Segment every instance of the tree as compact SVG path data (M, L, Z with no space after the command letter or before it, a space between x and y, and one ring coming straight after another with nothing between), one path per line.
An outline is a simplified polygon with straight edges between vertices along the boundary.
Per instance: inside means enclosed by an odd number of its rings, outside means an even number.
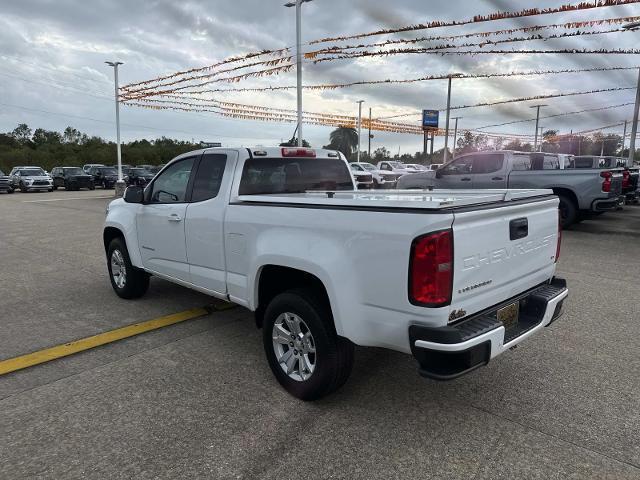
M64 130L62 138L64 143L69 144L80 144L82 139L82 133L78 130L74 128L69 126Z
M343 153L348 158L354 153L357 148L358 142L358 134L356 129L350 127L342 126L331 132L330 137L330 143L326 148L337 150Z
M26 124L19 124L10 134L19 144L24 145L28 144L31 140L32 132L31 128Z
M387 148L383 147L378 147L373 153L373 159L377 162L383 161L390 158L391 154L391 153Z
M288 141L282 143L281 142L279 146L284 147L294 147L298 146L298 138L294 137ZM302 140L303 147L310 148L311 146L309 142L304 139Z
M62 139L61 135L57 132L53 131L49 131L42 128L37 128L33 134L32 140L36 147L40 147L46 145L53 145L60 144Z

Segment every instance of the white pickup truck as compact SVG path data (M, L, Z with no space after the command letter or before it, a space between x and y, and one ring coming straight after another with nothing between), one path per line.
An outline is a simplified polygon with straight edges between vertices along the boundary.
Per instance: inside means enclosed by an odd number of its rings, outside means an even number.
M103 235L110 280L117 295L127 299L143 296L153 275L254 310L257 326L262 328L266 358L277 380L293 395L306 400L317 399L339 388L350 375L355 345L387 348L413 354L423 376L443 380L454 378L483 365L558 318L568 292L565 281L554 276L560 245L557 197L547 190L460 190L356 192L347 162L338 152L297 148L214 149L183 154L164 167L146 188L128 187L124 197L109 204Z

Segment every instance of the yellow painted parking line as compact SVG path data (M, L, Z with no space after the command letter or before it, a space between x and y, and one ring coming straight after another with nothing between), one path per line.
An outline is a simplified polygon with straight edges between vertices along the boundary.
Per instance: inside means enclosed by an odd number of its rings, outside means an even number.
M0 361L0 376L5 374L40 364L127 338L206 315L216 310L226 310L236 305L224 303L207 307L193 309L116 329L93 336L84 338L28 354Z

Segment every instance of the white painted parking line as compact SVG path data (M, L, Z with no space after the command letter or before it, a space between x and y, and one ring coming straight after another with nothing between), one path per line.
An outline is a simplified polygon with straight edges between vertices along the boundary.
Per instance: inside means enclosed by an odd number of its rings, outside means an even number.
M22 201L22 203L29 203L52 202L60 201L75 200L98 199L117 198L111 194L110 196L100 196L92 197L94 196L84 197L76 197L64 198L48 199L36 200Z

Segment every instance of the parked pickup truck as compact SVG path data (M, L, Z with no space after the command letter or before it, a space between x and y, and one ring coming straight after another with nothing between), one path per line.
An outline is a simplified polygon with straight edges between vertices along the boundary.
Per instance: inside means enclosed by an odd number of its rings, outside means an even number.
M0 191L3 191L7 193L13 193L14 191L12 187L11 189L10 182L10 178L7 176L0 170Z
M582 169L619 170L623 176L621 190L622 195L627 203L637 203L640 196L639 184L640 170L637 166L633 166L629 159L625 158L606 156L607 157L591 156L576 156L570 158L568 163L563 167L569 169Z
M401 177L396 185L398 189L435 187L436 188L486 189L505 188L540 188L551 189L560 198L560 208L563 228L569 226L586 214L614 210L621 194L623 175L615 170L588 169L580 170L564 170L559 167L563 156L555 154L508 151L480 152L462 155L443 166L435 172L425 172Z
M262 330L267 361L279 383L294 396L307 400L320 398L342 386L351 372L355 345L387 348L413 354L423 376L443 380L452 379L485 364L557 319L568 292L565 281L554 276L560 245L557 198L551 190L434 191L429 193L402 191L356 191L346 160L337 151L286 148L210 149L180 155L163 168L147 187L129 186L123 198L112 201L108 207L103 236L109 275L115 293L126 300L144 295L152 275L237 304L254 311L257 324Z

